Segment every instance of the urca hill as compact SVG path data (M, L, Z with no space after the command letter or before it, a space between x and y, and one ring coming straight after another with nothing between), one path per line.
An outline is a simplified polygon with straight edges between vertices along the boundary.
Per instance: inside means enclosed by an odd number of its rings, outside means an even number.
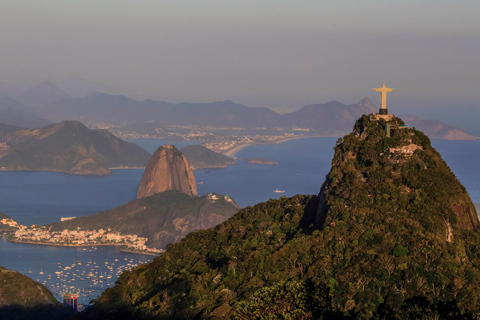
M337 141L331 168L318 196L297 196L270 201L246 208L216 227L191 233L181 241L168 247L166 252L152 262L122 274L114 287L106 290L88 313L91 319L173 319L196 318L223 319L227 318L252 319L283 317L293 319L346 318L362 318L403 319L419 317L430 318L468 318L480 312L480 239L476 211L466 191L422 132L405 127L401 119L392 116L387 120L370 115L357 120L352 132Z
M148 238L147 246L162 249L170 243L176 242L191 232L200 229L210 228L224 221L238 211L239 207L229 196L210 194L198 197L193 172L188 162L183 154L173 146L167 144L157 149L149 161L141 180L137 195L137 199L114 209L87 216L53 224L53 228L58 230L79 228L90 230L103 228L121 232L125 234L134 234Z
M65 121L37 129L26 129L18 127L0 124L0 167L9 170L41 170L63 172L75 174L88 174L101 175L110 174L110 167L144 167L151 155L139 146L119 139L106 130L90 130L79 121Z

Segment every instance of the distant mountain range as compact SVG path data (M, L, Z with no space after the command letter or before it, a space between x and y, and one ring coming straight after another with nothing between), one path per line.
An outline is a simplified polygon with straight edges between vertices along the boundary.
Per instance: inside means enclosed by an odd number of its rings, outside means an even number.
M456 127L448 125L440 121L436 120L425 120L413 115L405 115L401 116L404 120L410 127L414 127L418 129L427 133L430 137L434 139L447 140L475 140L480 138L476 136Z
M150 156L148 152L136 145L122 140L105 130L90 130L79 121L65 121L65 122L53 124L40 129L26 129L8 125L0 124L0 166L8 170L42 170L64 172L75 174L93 174L97 175L108 174L110 167L128 166L132 167L145 166Z
M224 127L231 128L238 127L250 129L261 128L306 128L317 134L342 134L349 131L359 116L378 111L378 107L366 97L355 104L347 105L337 101L333 101L323 104L308 105L296 111L281 115L267 108L252 108L228 100L209 103L182 103L176 104L163 101L144 100L140 101L121 95L113 95L99 92L115 92L115 89L102 84L75 77L55 82L45 80L32 86L20 86L0 81L0 95L22 103L27 109L18 106L15 108L3 106L0 100L0 122L21 126L37 127L39 119L34 120L36 115L55 121L71 120L90 121L102 121L141 130L147 124L151 127L169 125L190 125ZM467 140L478 139L478 137L458 128L433 120L424 120L414 116L408 123L423 130L433 138L453 140ZM6 112L6 108L18 110Z
M51 124L51 121L41 118L31 111L32 110L23 104L8 97L0 97L0 123L22 127L29 128L39 128Z

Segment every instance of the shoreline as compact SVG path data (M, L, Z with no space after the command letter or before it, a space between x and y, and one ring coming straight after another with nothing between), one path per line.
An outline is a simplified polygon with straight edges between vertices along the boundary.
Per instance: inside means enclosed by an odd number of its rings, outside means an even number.
M146 253L138 252L133 250L123 249L118 249L122 252L138 254L153 256L156 256L157 257L161 255L161 254L150 253Z
M89 247L108 246L121 246L121 244L87 244L83 245L77 244L79 245L59 244L55 243L43 242L36 242L21 240L7 239L7 241L15 243L29 244L34 245L56 246L63 247Z
M77 248L93 247L110 246L121 247L126 245L124 244L97 244L91 245L93 244L83 245L76 245L60 244L52 243L38 242L34 242L19 240L15 240L7 238L6 240L13 243L17 243L33 245L52 246L62 247ZM132 250L124 249L118 249L122 252L135 253L135 254L150 255L158 256L158 255L151 253L144 253Z
M307 138L318 138L337 137L341 137L341 135L314 135L312 136L308 136L288 137L284 138L271 142L260 143L258 142L241 144L227 151L222 153L223 155L231 157L235 159L236 159L235 154L239 152L242 149L249 146L264 144L278 144L292 140L302 139Z

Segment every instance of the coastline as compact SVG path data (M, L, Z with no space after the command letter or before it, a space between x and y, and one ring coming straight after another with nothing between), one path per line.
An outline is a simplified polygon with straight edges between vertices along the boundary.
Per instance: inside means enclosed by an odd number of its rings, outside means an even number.
M148 253L144 253L132 250L124 249L120 248L122 249L118 249L122 252L138 254L153 256L156 256L157 257L161 255L161 254Z
M119 247L126 246L123 244L97 244L91 245L93 244L83 245L78 245L58 244L54 243L38 242L34 242L18 240L15 240L7 238L7 241L14 243L19 243L23 244L36 245L49 246L66 247L75 248L75 247L79 248L90 247L113 246ZM118 249L123 252L133 253L138 254L147 255L158 256L157 254L149 253L145 253L133 250L125 249L120 249L122 248Z
M302 139L307 138L338 137L341 137L341 135L315 135L311 136L304 136L292 137L288 137L274 141L275 142L257 143L247 143L238 145L233 148L222 153L223 155L231 157L235 159L236 159L235 154L239 152L242 149L246 147L255 145L264 144L278 144L292 140Z
M37 242L27 241L21 240L7 239L7 241L15 243L20 243L24 244L37 245L54 246L67 247L89 247L108 246L120 246L124 244L90 244L82 245L76 244L78 245L61 244L45 242Z

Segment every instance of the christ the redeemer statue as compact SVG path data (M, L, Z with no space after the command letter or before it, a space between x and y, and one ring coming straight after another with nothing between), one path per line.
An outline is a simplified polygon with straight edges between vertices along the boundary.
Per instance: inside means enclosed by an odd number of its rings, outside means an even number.
M380 93L381 95L381 103L380 114L388 114L388 110L386 107L387 93L392 91L396 89L392 88L389 88L384 85L386 84L383 84L383 86L379 88L375 88L371 89L373 90Z

